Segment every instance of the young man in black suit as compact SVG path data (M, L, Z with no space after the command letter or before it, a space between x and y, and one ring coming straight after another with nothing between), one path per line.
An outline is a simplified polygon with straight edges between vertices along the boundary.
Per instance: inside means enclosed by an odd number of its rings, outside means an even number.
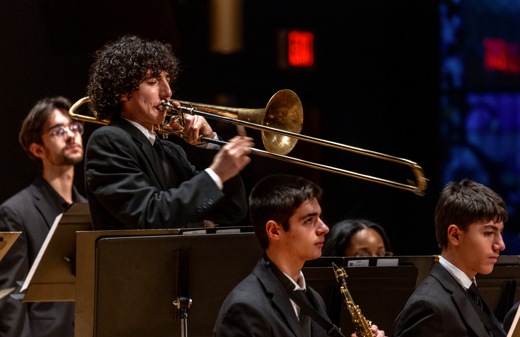
M307 285L301 269L306 261L320 258L325 236L329 229L321 219L321 208L318 201L322 192L317 185L303 178L289 175L274 175L262 179L253 189L250 196L250 217L257 237L265 252L264 258L259 261L252 273L233 289L222 305L214 330L215 337L237 336L326 336L326 330L308 316L289 296L290 291L305 290L305 296L314 309L327 319L324 303L320 295ZM377 336L385 335L381 330Z
M248 155L251 151L252 138L236 137L218 151L200 151L211 163L206 170L198 172L190 163L181 147L169 141L159 140L154 131L154 126L164 123L166 113L159 108L161 101L171 99L172 93L169 83L175 80L179 67L179 62L168 44L144 40L134 36L126 36L104 46L97 54L96 60L91 68L88 94L92 102L91 107L101 119L109 120L110 124L95 131L88 141L85 160L86 189L94 229L139 229L201 227L203 219L219 223L232 223L241 220L247 213L247 205L244 187L238 174L250 161ZM190 144L209 149L215 145L198 142L199 135L216 139L216 135L203 117L187 115L183 131L186 139ZM179 124L171 121L170 126L175 129L181 129Z
M501 326L476 291L475 275L491 273L501 250L506 249L501 235L508 217L506 204L497 194L487 187L469 180L464 180L460 182L448 184L442 192L436 208L435 221L437 241L442 251L439 263L435 264L430 274L414 292L395 322L393 336L409 337L461 336L497 337L506 335Z
M83 158L82 136L83 124L72 121L68 115L70 103L66 98L58 97L39 101L24 120L19 138L21 145L30 158L36 161L43 173L31 185L9 199L0 206L0 231L19 231L23 232L0 262L0 289L15 287L19 288L16 282L25 279L50 229L58 215L65 212L73 202L86 202L85 198L78 194L73 184L74 168ZM7 337L74 336L74 303L62 302L23 303L8 296L0 299L0 336Z

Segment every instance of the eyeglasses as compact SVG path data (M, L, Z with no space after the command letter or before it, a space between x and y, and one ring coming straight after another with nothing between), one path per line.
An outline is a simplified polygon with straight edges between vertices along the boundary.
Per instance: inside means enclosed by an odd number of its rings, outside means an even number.
M69 126L56 126L52 132L51 133L52 136L59 139L65 139L65 138L67 134L67 130L71 132L75 135L79 134L82 135L84 130L84 128L83 124L75 122L74 122Z

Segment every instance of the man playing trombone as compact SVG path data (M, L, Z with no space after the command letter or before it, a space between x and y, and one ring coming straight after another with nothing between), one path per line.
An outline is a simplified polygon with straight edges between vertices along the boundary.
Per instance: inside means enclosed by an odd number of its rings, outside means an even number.
M162 101L171 99L170 81L175 80L180 65L169 45L154 41L146 41L134 36L126 36L105 46L97 52L95 63L91 66L88 94L92 102L91 107L99 119L110 120L110 124L95 131L87 142L85 162L86 190L94 229L144 229L194 227L202 227L202 220L210 220L219 223L232 223L240 220L248 213L244 187L238 174L250 161L249 154L253 145L251 138L235 137L216 153L210 149L215 145L198 142L200 134L211 139L217 137L203 116L186 116L186 123L183 130L184 137L190 144L205 148L203 156L210 156L213 161L205 171L197 172L187 159L185 152L177 144L159 139L154 132L154 126L164 123L166 114L159 106ZM171 127L177 130L182 129L178 123L170 122Z

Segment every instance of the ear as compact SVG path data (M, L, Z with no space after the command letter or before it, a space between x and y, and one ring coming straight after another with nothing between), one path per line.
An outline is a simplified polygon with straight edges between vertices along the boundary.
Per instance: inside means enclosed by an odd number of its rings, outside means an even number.
M460 244L460 236L462 232L458 226L453 224L449 226L447 232L447 236L448 242L455 246L461 245Z
M42 144L32 143L29 149L34 156L41 159L46 156L45 155L45 154Z
M122 97L121 95L121 99L120 99L122 103L124 103L128 102L130 94L129 93L125 93Z
M269 241L279 241L280 239L280 233L283 228L281 225L276 222L272 220L269 220L266 224L266 232L269 239Z

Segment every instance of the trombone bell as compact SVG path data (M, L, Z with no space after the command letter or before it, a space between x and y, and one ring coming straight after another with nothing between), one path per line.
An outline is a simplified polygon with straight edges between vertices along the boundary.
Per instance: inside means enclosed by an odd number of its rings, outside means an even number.
M294 133L300 133L303 126L303 110L301 101L294 91L288 89L284 89L275 93L268 102L265 109L232 108L214 105L197 103L179 100L170 100L170 102L178 102L182 105L201 111L213 114L252 123L269 127ZM296 138L262 130L261 133L264 146L268 152L283 155L288 154L295 146L298 140Z

